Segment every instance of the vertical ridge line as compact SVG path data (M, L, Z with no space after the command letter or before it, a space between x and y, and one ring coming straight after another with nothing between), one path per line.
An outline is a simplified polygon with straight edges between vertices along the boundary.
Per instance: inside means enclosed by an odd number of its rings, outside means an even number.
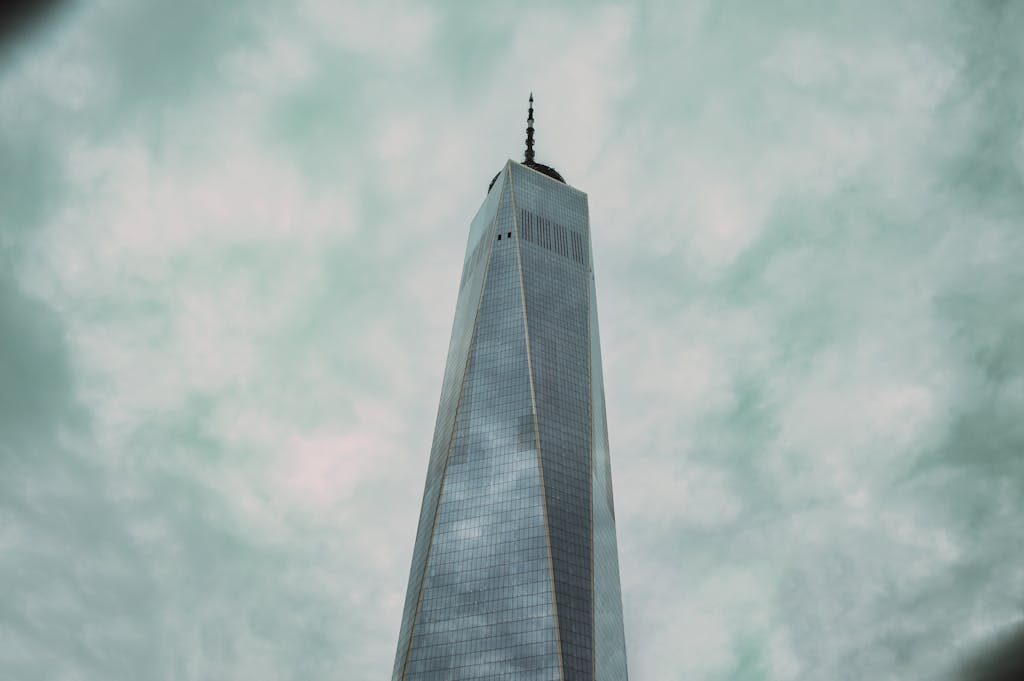
M526 308L524 279L518 225L518 212L515 201L514 185L510 166L506 165L510 171L508 176L514 229L521 296L530 392L533 412L535 442L544 522L544 526L551 591L553 622L560 679L565 679L564 666L558 613L550 535L550 528L544 479L539 430L539 421L533 375L532 356Z
M588 264L584 271L584 284L587 304L586 335L588 404L589 440L590 450L588 483L590 487L590 539L591 585L590 594L591 616L591 664L592 678L597 681L596 650L596 630L597 626L596 609L596 528L594 524L594 507L595 501L593 484L595 444L594 429L594 374L592 352L592 332L591 315L593 314L591 296L591 281L594 277L592 257L592 238L589 217L589 201L586 201L586 234L589 253Z

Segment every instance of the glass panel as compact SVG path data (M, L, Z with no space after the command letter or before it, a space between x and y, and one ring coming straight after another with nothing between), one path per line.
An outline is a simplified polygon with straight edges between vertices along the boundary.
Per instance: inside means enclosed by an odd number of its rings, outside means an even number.
M441 477L452 439L458 402L465 376L466 361L480 300L486 260L489 256L490 239L470 240L457 304L441 393L413 553L393 674L394 679L400 678L401 669L407 654L413 618L419 597L441 483ZM503 198L506 205L510 205L510 195L503 181L500 177L495 187L473 221L473 230L491 232L499 207L499 197Z
M471 226L415 546L393 678L423 681L486 679L551 681L603 681L627 679L596 301L591 265L587 199L585 194L510 160L500 174Z
M563 664L566 681L591 681L593 670L591 486L590 456L591 444L589 369L588 279L586 268L573 258L565 244L571 231L585 237L587 224L586 199L582 193L522 166L512 165L511 183L513 202L521 221L532 224L534 238L520 241L529 338L537 411Z
M594 568L595 664L595 681L628 681L626 661L619 570L608 439L595 284L592 276L590 282L590 337L593 455L593 478Z
M514 240L497 241L497 235L512 231L511 203L503 196L494 228L484 236L492 243L450 455L444 477L431 548L404 678L410 681L434 681L511 678L544 681L556 681L559 672L532 401L530 390L518 265Z

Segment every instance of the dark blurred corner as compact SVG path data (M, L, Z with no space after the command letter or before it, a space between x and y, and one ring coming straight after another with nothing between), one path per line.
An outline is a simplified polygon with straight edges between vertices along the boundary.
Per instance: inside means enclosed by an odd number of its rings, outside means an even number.
M65 4L64 0L0 0L0 56L16 43L30 34L54 14L56 9Z
M959 681L1024 681L1024 622L1020 622L1006 634L999 637L987 647L980 650L960 667L960 673L958 677Z

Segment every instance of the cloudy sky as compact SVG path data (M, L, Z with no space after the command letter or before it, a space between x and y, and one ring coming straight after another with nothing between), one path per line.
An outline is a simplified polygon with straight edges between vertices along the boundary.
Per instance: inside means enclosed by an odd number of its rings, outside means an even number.
M390 674L468 224L502 162L521 157L527 94L537 95L538 156L590 195L631 679L640 680L973 679L981 653L1020 633L1024 612L1024 52L1024 3L1004 0L861 0L824 3L686 0L639 3L171 2L84 1L65 4L0 45L0 664L6 679L108 681L386 679Z

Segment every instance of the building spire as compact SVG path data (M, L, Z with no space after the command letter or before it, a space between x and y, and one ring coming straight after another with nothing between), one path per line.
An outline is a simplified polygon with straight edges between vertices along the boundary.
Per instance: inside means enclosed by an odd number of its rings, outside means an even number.
M522 165L549 177L564 184L565 180L558 171L551 167L535 161L534 137L533 95L531 91L529 99L529 103L526 134L527 132L525 155ZM488 192L492 189L500 174L500 170L494 177L488 187Z
M527 125L526 149L524 163L534 163L535 153L533 148L534 144L534 135L533 100L533 95L531 91L529 99L529 104Z

